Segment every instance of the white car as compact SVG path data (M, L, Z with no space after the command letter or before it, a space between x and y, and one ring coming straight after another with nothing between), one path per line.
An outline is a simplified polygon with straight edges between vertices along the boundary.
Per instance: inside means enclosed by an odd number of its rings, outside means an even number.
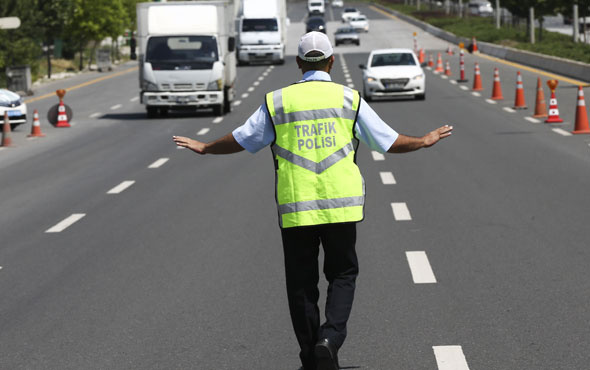
M355 8L344 8L341 18L343 23L344 23L348 22L351 18L360 16L361 15L359 11Z
M333 0L331 4L332 7L343 7L343 1L341 0Z
M11 91L4 89L0 89L0 121L3 125L4 121L4 116L7 112L11 128L12 129L16 128L19 125L27 122L27 106L19 95Z
M364 15L359 15L361 16L354 17L349 20L349 25L353 28L358 31L367 32L369 32L369 25L367 17Z
M425 100L425 75L418 61L418 59L411 49L379 49L371 52L366 66L361 64L359 67L363 70L363 96L366 101L370 101L374 98L380 97L413 96L418 100Z

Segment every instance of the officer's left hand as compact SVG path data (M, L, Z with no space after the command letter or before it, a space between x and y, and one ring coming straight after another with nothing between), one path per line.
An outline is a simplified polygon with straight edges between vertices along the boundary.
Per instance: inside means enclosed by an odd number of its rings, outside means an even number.
M173 140L176 144L178 146L190 149L199 154L205 154L205 148L206 144L202 142L188 138L188 137L177 136L173 136Z

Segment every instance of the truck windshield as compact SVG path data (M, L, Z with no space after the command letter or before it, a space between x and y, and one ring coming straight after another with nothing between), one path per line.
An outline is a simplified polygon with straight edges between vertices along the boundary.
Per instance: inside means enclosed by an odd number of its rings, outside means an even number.
M242 26L242 31L247 32L269 32L278 31L278 27L277 20L272 18L267 19L243 19Z
M152 63L153 70L179 70L202 69L211 69L214 62L218 60L218 51L215 37L211 36L160 36L150 38L147 45L146 62Z

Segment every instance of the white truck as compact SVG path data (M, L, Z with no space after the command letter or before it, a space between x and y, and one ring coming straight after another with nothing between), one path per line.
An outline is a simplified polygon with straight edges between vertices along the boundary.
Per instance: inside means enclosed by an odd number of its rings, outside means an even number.
M235 10L232 0L208 0L199 2L187 1L156 3L137 3L137 20L138 34L140 99L146 107L148 117L155 117L159 114L166 115L171 108L213 108L214 115L221 115L230 111L234 93L234 84L236 77L235 34L234 28Z
M308 0L308 14L311 15L318 15L318 14L323 16L325 13L325 1L323 0Z
M238 62L241 64L261 62L268 62L280 64L284 64L286 41L286 34L289 21L286 14L286 0L242 0L238 13L237 25L238 29Z

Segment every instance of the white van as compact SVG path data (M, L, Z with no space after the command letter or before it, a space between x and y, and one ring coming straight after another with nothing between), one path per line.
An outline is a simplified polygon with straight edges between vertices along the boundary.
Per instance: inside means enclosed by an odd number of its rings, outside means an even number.
M325 11L325 1L323 0L309 0L308 3L308 13L311 15L318 15L316 14L324 15Z

